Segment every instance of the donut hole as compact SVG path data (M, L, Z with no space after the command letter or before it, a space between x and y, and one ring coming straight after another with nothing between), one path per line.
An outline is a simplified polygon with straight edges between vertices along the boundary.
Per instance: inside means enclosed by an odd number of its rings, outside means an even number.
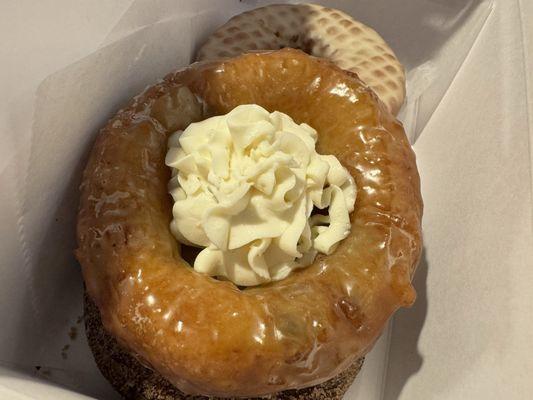
M194 267L195 261L198 256L203 249L204 251L204 247L200 247L194 246L189 245L178 242L180 250L180 257L192 268ZM328 216L329 212L329 207L325 207L324 209L320 209L315 206L313 208L309 218L313 216L318 215ZM243 286L235 284L235 287L242 291L244 291L248 289L260 287L266 285L268 285L272 282L267 282L254 286ZM224 276L212 276L210 277L219 281L232 282ZM323 226L327 226L330 224L321 222L319 225ZM299 239L298 246L302 246L301 240L303 239ZM325 256L319 253L316 258ZM293 273L297 273L296 269Z
M180 254L184 261L185 260L191 267L193 266L197 256L203 249L203 248L181 244L180 242Z

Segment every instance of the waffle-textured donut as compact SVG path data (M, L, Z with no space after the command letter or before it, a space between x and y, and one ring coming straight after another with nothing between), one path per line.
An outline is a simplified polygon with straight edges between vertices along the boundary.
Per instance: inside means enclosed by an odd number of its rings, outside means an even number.
M327 58L340 67L355 73L376 92L392 113L396 115L404 101L405 95L405 73L402 65L384 39L374 30L341 11L313 4L277 4L259 8L237 15L215 31L199 49L197 60L207 60L235 56L247 51L264 50L277 50L285 47L298 48L314 56Z
M311 57L298 50L287 49L278 51L246 54L232 59L196 64L170 75L134 99L101 129L84 173L77 230L78 244L77 256L81 264L87 292L98 307L104 327L126 349L145 364L149 365L184 393L229 397L250 397L321 384L345 370L369 350L396 308L410 305L416 297L410 281L420 255L422 206L415 158L402 127L359 79L328 61ZM226 113L238 105L252 103L288 114L298 123L306 122L318 131L317 152L335 155L353 176L359 189L350 234L331 255L318 257L312 265L270 285L240 290L234 284L194 272L180 256L180 248L169 229L171 205L167 189L170 172L164 163L169 134L207 116Z

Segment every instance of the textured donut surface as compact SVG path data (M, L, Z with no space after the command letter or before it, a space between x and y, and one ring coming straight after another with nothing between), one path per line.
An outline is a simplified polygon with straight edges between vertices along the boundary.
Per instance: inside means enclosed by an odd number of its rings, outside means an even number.
M140 95L108 122L98 136L84 174L77 230L80 260L88 294L98 307L104 327L126 349L185 393L229 397L250 397L316 385L341 373L369 350L395 309L412 304L415 294L410 281L420 255L422 204L415 158L402 127L359 79L327 61L311 57L296 49L246 54L232 59L195 64L169 76ZM171 204L167 189L170 173L164 162L169 134L207 116L224 114L241 104L257 104L271 111L276 110L289 114L297 123L306 122L318 131L317 152L335 155L354 177L358 188L355 210L351 215L352 231L332 255L318 257L311 266L273 284L242 290L233 284L194 272L181 256L180 247L170 232Z
M86 294L84 300L84 316L87 339L97 365L102 373L115 389L126 399L159 400L293 400L341 400L356 377L363 364L363 359L358 359L346 370L332 379L317 385L303 389L284 391L260 398L210 397L198 395L186 395L152 369L145 367L127 351L121 347L113 337L103 329L98 309Z
M314 56L327 58L343 69L356 73L360 79L372 88L393 114L397 114L405 98L405 76L403 67L391 49L381 36L374 30L341 11L313 4L278 4L259 8L237 15L215 31L198 51L198 60L208 60L226 57L233 57L248 51L263 50L275 50L288 47L301 49Z

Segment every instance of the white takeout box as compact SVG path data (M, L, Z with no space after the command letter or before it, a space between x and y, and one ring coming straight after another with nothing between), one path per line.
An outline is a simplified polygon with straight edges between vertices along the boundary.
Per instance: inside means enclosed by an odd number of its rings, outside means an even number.
M424 253L414 283L419 295L414 308L400 310L375 347L345 399L385 400L406 399L533 399L533 342L532 161L533 3L528 0L349 0L320 2L344 10L377 30L388 41L408 71L408 101L400 115L417 154L425 205L424 226L425 240ZM0 32L3 42L0 51L0 251L0 399L113 399L118 397L98 371L87 346L82 323L82 280L72 252L75 247L74 229L81 172L98 128L127 100L167 72L190 64L196 48L214 29L232 15L267 3L260 1L117 0L112 2L48 1L35 2L8 1L0 3Z

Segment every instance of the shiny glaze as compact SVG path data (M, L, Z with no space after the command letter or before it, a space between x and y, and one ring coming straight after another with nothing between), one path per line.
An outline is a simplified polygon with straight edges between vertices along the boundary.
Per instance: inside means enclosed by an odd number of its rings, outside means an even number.
M331 378L369 350L394 311L401 306L409 306L416 297L410 282L420 254L422 204L415 158L402 127L358 78L324 61L310 57L299 51L286 49L267 53L249 54L225 61L197 64L169 76L143 93L111 120L99 135L84 175L78 224L79 256L88 292L98 306L105 326L124 346L186 393L222 396L254 396L313 385ZM279 282L241 291L232 284L195 273L180 256L179 245L170 233L171 204L167 189L169 170L164 164L167 137L170 133L206 116L226 113L238 104L256 103L271 111L278 110L317 129L319 136L317 152L336 155L357 181L358 193L350 234L332 255L318 257L314 264Z

